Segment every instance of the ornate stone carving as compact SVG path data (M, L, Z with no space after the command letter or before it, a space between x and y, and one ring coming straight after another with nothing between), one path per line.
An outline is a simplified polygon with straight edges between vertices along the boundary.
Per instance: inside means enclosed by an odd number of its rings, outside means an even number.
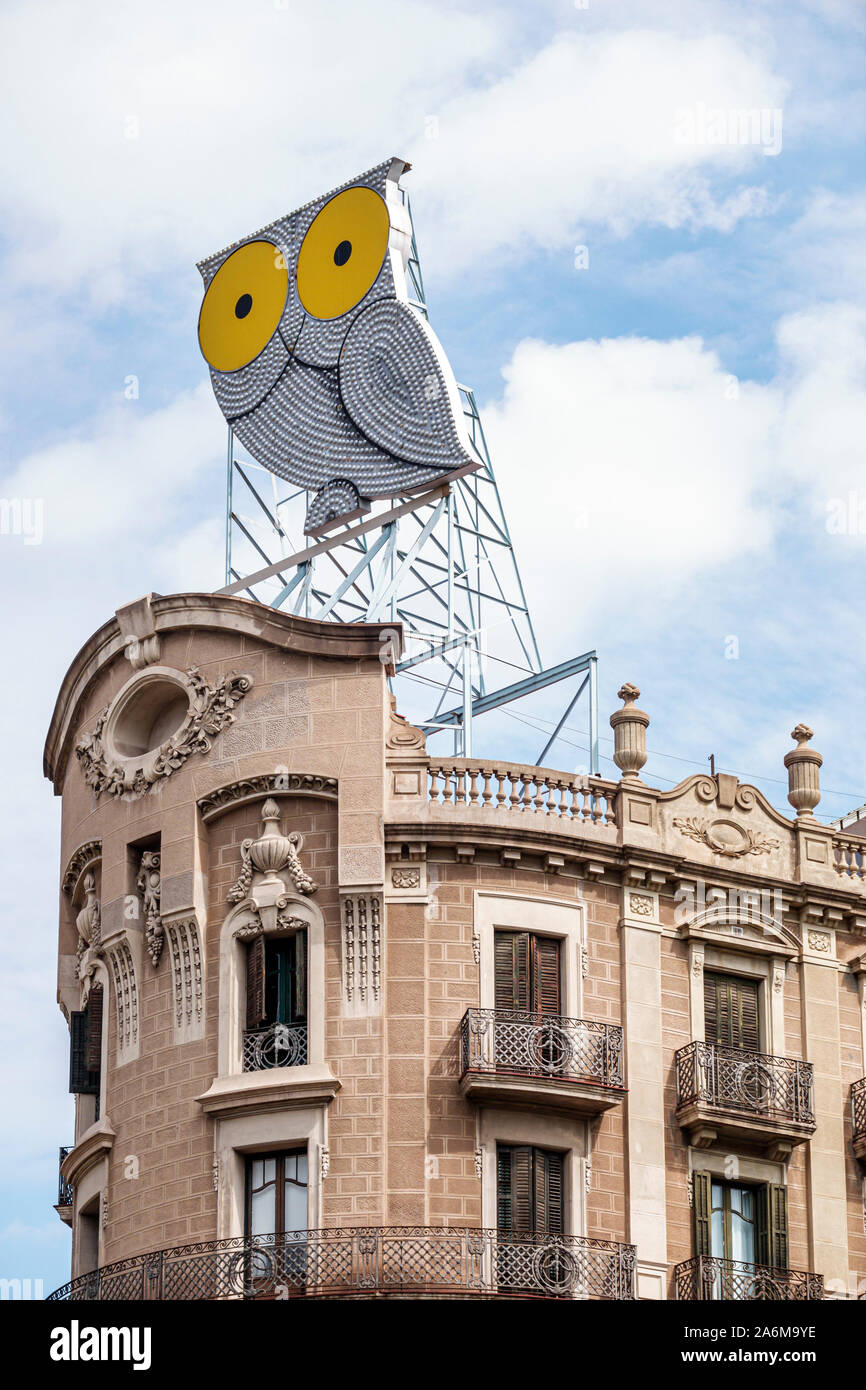
M411 889L420 887L420 867L411 867L409 868L393 868L391 873L392 887L399 889Z
M203 1019L203 980L201 948L197 922L193 917L163 924L169 947L172 970L176 1029L186 1031L199 1028Z
M779 995L784 989L785 977L785 967L784 963L778 961L774 961L773 970L773 991Z
M137 984L133 960L129 945L125 940L120 940L107 951L107 957L111 969L114 987L117 1025L118 1053L121 1058L138 1044L138 1003Z
M711 819L693 816L673 818L673 824L686 836L699 843L703 844L715 853L724 857L733 858L762 854L779 847L780 843L778 838L750 828L745 828L732 820L725 818Z
M631 893L629 896L629 909L631 914L637 916L651 917L653 915L654 903L653 898L645 894Z
M831 939L830 934L822 931L810 930L808 933L807 938L809 949L817 953L829 953L831 948Z
M95 873L91 870L86 870L83 883L85 904L76 916L76 927L78 934L78 943L76 957L76 976L80 975L81 964L85 951L91 947L98 950L101 938L101 905L97 894Z
M262 808L263 832L258 840L245 839L241 848L242 869L239 878L228 895L229 903L239 903L250 894L255 870L261 875L263 884L283 886L278 874L287 872L299 894L309 895L317 891L317 885L303 869L298 856L303 844L302 836L296 831L284 836L280 828L281 815L279 805L269 797Z
M357 1013L377 1011L380 1002L381 984L381 897L375 892L348 894L342 897L344 985L346 1003Z
M145 926L145 934L146 946L154 968L158 965L164 942L164 932L160 915L160 902L161 880L160 867L161 857L159 853L145 850L141 856L140 867L136 882L141 897Z
M219 1160L215 1159L212 1164L212 1183L214 1192L218 1192L219 1188L219 1174L220 1176Z
M625 683L618 692L618 697L624 701L623 708L614 712L610 717L610 724L614 731L614 761L620 769L625 780L636 780L647 759L646 740L646 730L650 722L648 714L636 708L634 701L640 696L640 690L632 683Z
M580 950L581 956L581 970L582 978L585 979L589 976L589 954L587 944L581 944Z
M338 783L336 778L310 774L283 772L257 776L241 780L217 789L198 800L198 806L204 819L208 820L218 810L262 796L280 793L285 794L318 796L324 799L336 799L338 794Z
M231 674L211 687L196 668L189 668L186 673L190 696L190 710L180 728L161 745L154 760L136 768L109 761L101 738L109 711L105 711L98 719L92 733L82 736L74 749L83 769L85 781L99 797L105 793L130 800L145 794L155 784L172 775L195 753L209 753L213 738L235 720L233 709L252 686L252 676Z
M474 1166L476 1179L482 1180L483 1176L483 1170L484 1150L483 1146L477 1146L474 1152Z
M591 1191L592 1185L592 1159L588 1156L585 1160L585 1168L584 1172L585 1182L585 1190L588 1195Z
M100 860L102 851L100 840L96 839L85 842L79 846L70 859L63 877L62 888L67 895L73 894L84 869L91 864Z
M329 1147L325 1146L320 1146L320 1170L322 1181L328 1176L330 1168L330 1154Z
M474 964L479 965L481 960L481 942L480 933L476 930L474 930L472 939L473 955Z

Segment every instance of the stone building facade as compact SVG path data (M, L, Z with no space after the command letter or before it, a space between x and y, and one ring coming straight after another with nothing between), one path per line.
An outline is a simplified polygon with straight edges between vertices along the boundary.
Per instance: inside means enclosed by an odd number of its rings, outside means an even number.
M389 698L393 628L305 621L236 597L188 594L143 599L120 610L78 653L62 685L46 743L45 770L62 802L58 1001L70 1025L70 1085L77 1095L74 1142L62 1151L59 1215L72 1226L72 1297L413 1296L676 1298L858 1297L866 1286L866 839L817 821L820 759L802 725L786 758L794 820L729 774L691 776L667 792L643 783L647 722L629 685L613 718L618 782L499 762L434 759Z

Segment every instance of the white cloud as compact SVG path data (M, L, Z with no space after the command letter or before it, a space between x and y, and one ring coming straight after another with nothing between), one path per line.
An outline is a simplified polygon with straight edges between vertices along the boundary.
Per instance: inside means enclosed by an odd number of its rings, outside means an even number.
M84 277L97 305L107 306L129 293L143 275L169 280L199 257L392 152L410 151L419 166L410 184L423 190L425 241L452 270L487 266L493 256L567 247L583 227L604 223L623 233L639 223L727 228L764 210L760 188L715 195L710 179L754 170L760 183L763 161L754 146L677 143L674 132L677 107L772 108L781 104L785 85L765 60L730 36L567 29L536 53L515 43L516 17L497 7L485 12L384 0L360 7L344 5L238 7L232 3L172 5L15 6L0 17L0 48L8 57L39 51L39 65L7 60L3 97L12 132L0 151L0 182L8 227L17 243L11 270L23 279L69 287ZM428 115L438 119L438 139L423 138Z
M584 228L605 223L622 235L641 223L675 227L707 225L728 228L738 219L764 210L764 194L751 189L717 203L708 179L713 171L729 176L753 169L761 176L762 155L757 144L713 144L701 139L700 111L774 110L783 104L785 83L761 60L724 35L689 38L645 31L561 35L535 56L487 88L462 94L440 112L439 138L418 151L418 182L425 195L425 226L430 204L436 209L436 258L458 270L476 262L481 268L499 251L565 249ZM687 143L682 111L696 114L695 143Z
M185 496L189 498L204 468L218 468L225 451L225 429L208 381L159 410L148 412L136 400L119 404L80 431L28 456L4 477L2 486L5 497L41 499L44 504L46 556L49 560L58 546L82 549L92 542L113 540L115 550L104 557L119 560L136 548L148 550L177 518L177 510Z
M728 590L733 597L755 567L772 570L774 545L803 528L811 545L825 545L828 502L858 488L863 501L862 441L866 435L866 312L845 303L787 316L777 326L779 369L770 383L738 382L698 337L668 342L630 338L552 345L535 341L521 342L504 371L505 395L483 408L485 426L537 620L551 635L564 624L562 597L571 594L580 617L583 646L609 622L640 640L666 620L661 611L674 604L687 622Z

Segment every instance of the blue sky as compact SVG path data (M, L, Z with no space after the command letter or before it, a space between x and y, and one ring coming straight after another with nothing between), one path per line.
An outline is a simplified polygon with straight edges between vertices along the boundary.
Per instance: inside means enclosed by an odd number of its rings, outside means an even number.
M43 500L42 543L2 533L5 768L0 799L3 870L2 1072L7 1129L0 1142L0 1275L63 1282L69 1237L53 1211L57 1147L71 1136L66 1031L54 1000L59 810L41 776L41 748L59 682L76 649L119 605L150 589L213 588L220 584L224 432L194 337L201 288L194 261L394 152L414 162L408 175L432 320L460 378L475 385L547 663L596 646L604 713L624 679L636 682L651 718L649 779L668 785L700 767L710 752L786 810L782 757L801 718L816 728L828 819L866 801L859 721L866 548L866 353L865 7L860 0L588 0L532 4L298 3L92 3L86 7L7 3L0 18L2 60L0 381L1 497ZM761 112L781 144L697 139L706 112ZM501 757L533 758L544 738L505 717L490 732ZM852 497L855 527L827 529L835 500ZM558 765L580 765L581 749L560 745ZM138 378L138 399L124 397L127 377ZM553 697L538 712L555 719L561 707Z

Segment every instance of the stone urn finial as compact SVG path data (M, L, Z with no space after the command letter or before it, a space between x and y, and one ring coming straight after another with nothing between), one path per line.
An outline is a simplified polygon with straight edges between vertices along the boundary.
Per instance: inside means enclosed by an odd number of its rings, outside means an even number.
M302 836L294 831L287 835L282 833L280 808L275 799L268 797L261 809L262 831L260 838L244 840L241 847L242 870L240 876L228 896L228 902L241 902L252 889L254 871L262 876L257 886L257 891L272 889L281 894L285 887L281 874L286 873L300 893L307 894L315 892L317 886L301 866L299 854L303 844Z
M618 692L618 697L624 701L623 708L614 712L610 717L610 724L614 731L614 761L621 771L624 780L637 780L641 769L647 761L646 732L650 720L648 715L636 707L634 702L640 695L640 690L632 683L625 683Z
M814 736L814 731L801 722L792 731L791 736L798 745L784 756L784 764L787 769L789 786L788 799L797 812L798 819L814 819L813 812L821 798L819 778L819 770L823 761L822 756L808 745L808 740Z

